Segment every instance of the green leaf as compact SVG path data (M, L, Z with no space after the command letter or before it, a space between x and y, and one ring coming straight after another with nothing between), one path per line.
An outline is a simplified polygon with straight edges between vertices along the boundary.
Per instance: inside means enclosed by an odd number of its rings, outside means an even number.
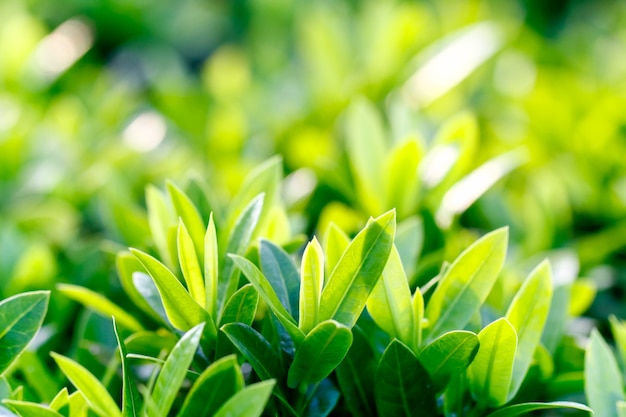
M415 352L419 351L422 341L422 331L424 315L424 299L419 287L416 289L412 298L412 311L414 326L413 339L413 343L412 347Z
M163 193L159 189L152 185L148 185L146 189L146 200L148 211L148 218L151 234L160 256L168 266L174 266L174 257L170 250L168 239L169 230L170 226L175 220L172 212Z
M556 351L565 331L565 326L568 321L568 310L571 298L571 285L559 285L554 287L552 300L547 320L544 327L551 330L542 333L541 342L552 355Z
M428 373L417 358L406 345L397 340L393 340L384 352L377 369L375 382L375 397L378 414L382 416L425 416L436 415L437 409L434 390Z
M171 352L165 362L156 381L151 397L153 401L148 403L147 411L148 417L166 417L170 410L183 382L184 382L188 369L192 362L197 350L203 331L204 324L201 323L190 330L180 339Z
M331 222L328 227L325 234L325 263L326 261L325 269L328 275L330 274L337 264L346 249L350 243L350 239L336 224Z
M41 326L47 310L50 292L48 291L34 291L15 295L0 302L0 375L2 375L17 358L33 338Z
M593 329L590 336L590 340L585 353L585 367L584 372L585 392L589 405L593 409L595 417L613 417L617 415L617 402L626 400L623 389L623 381L615 358L610 348L599 333L597 329Z
M157 321L171 327L172 326L169 320L157 287L154 281L147 273L141 272L134 272L132 278L133 284L152 312L152 316L158 318Z
M579 403L567 401L559 401L555 402L544 403L540 402L531 402L511 405L497 410L489 414L487 417L513 417L530 413L541 410L558 409L570 409L584 411L591 413L593 413L592 409L584 405Z
M204 278L202 274L199 260L194 248L194 244L182 220L183 219L179 219L179 224L177 234L178 257L185 282L190 295L200 307L206 308L206 296L204 284Z
M393 148L385 161L384 177L386 186L383 188L386 192L385 199L385 207L394 207L397 209L399 218L403 218L415 211L420 188L418 173L418 164L422 157L423 150L415 138L411 138Z
M418 216L411 216L398 223L395 240L395 245L401 258L404 269L408 278L414 277L419 257L422 250L424 238L424 230L423 221Z
M349 328L333 320L329 320L319 324L310 331L297 351L288 373L288 387L295 388L301 385L316 383L327 377L341 362L348 351L352 342L352 334Z
M122 415L116 403L106 389L97 378L81 365L71 359L53 352L52 351L51 355L63 373L82 394L87 402L89 407L101 417L121 417Z
M144 272L145 270L137 258L130 252L123 251L117 253L116 260L116 266L122 287L135 306L139 307L144 312L160 323L161 318L149 304L141 293L136 287L133 278L133 274L137 272Z
M240 323L231 323L223 326L221 329L244 356L261 379L266 380L274 378L281 382L284 371L279 355L265 338L258 332L248 325Z
M193 203L185 193L172 182L168 181L166 183L168 192L176 213L185 225L192 240L198 259L204 259L204 244L205 226L202 217Z
M347 248L331 274L321 296L319 320L323 321L333 319L349 327L353 326L360 315L372 290L378 281L387 262L393 243L395 232L395 211L392 210L369 222L366 226L354 239Z
M205 235L204 242L204 273L205 301L206 309L212 317L218 317L218 282L219 260L218 244L213 214L211 213Z
M22 417L63 417L60 413L41 404L23 401L9 400L3 400L2 402L7 405L8 405L14 410Z
M289 313L290 315L297 314L298 299L297 297L300 278L295 265L287 253L279 247L267 240L261 239L259 248L261 267L263 273L276 293L281 303Z
M353 415L358 416L372 417L376 416L376 411L374 399L374 385L371 381L375 381L376 371L375 367L377 360L366 336L357 326L352 330L353 336L353 342L345 358L336 369L336 374L340 389L346 405Z
M63 387L54 397L50 403L49 408L61 413L66 416L69 411L69 393L67 388Z
M47 401L56 395L60 388L60 382L56 376L51 373L48 365L39 355L36 351L28 349L23 351L14 364L12 368L11 373L15 370L21 373L24 385L28 386L30 390L36 394L41 401Z
M265 276L261 272L254 264L245 258L235 255L230 255L231 258L237 266L244 274L260 295L290 335L296 344L300 344L304 338L304 335L297 326L294 319L289 314L278 298L272 287Z
M130 373L130 369L127 362L127 350L123 339L120 337L115 318L113 318L113 326L119 349L122 369L122 417L136 417L140 416L141 406L141 399L135 382Z
M522 383L530 366L535 351L538 347L549 312L552 295L552 279L549 261L544 261L531 273L515 296L507 312L506 317L516 331L518 341L511 384L508 399L512 399L516 394Z
M255 197L245 209L235 224L232 232L230 236L226 250L222 256L221 269L219 275L220 279L218 282L218 295L219 311L222 311L224 305L236 291L239 281L239 276L237 272L233 261L230 256L232 254L240 256L244 256L257 226L264 206L264 194L260 194L259 196Z
M451 377L463 373L467 367L473 360L479 348L479 344L478 337L474 333L467 331L460 330L446 333L431 343L422 350L419 355L419 359L428 372L433 382L434 390L438 392L445 388Z
M433 340L442 334L452 330L462 329L469 321L472 316L485 301L495 282L503 265L506 254L508 235L508 228L501 228L484 236L473 244L458 257L446 271L426 306L425 316L431 327L424 329L428 340Z
M244 380L235 355L231 355L218 360L205 369L196 381L187 395L178 417L212 416L228 399L234 395L244 387Z
M276 381L270 380L250 385L237 393L233 396L215 413L214 417L260 417L264 410Z
M409 346L413 345L414 334L413 323L413 315L411 293L406 275L397 249L393 246L381 278L374 288L367 302L367 308L370 315L377 325L383 329L392 338L396 338Z
M118 322L124 327L134 332L140 331L144 330L143 326L132 315L103 296L86 288L80 286L68 284L56 284L57 290L69 298L84 305L84 306L93 310L104 317L115 317Z
M131 252L136 256L150 275L156 285L169 320L173 326L181 330L186 331L202 322L206 322L205 334L212 340L216 338L216 330L213 321L208 315L205 310L196 303L171 271L156 259L146 253L131 248Z
M301 271L299 314L299 328L306 334L319 323L319 305L324 283L324 257L322 249L315 236L307 245L302 256Z
M498 407L506 403L512 376L512 370L517 347L517 336L515 330L506 318L501 318L485 327L478 335L480 347L472 363L468 369L470 388L473 396L481 406Z
M303 414L308 417L325 417L329 415L337 405L341 396L340 392L335 387L329 379L323 379L320 383L310 387L313 391L309 398L308 406Z
M259 302L259 295L255 288L250 284L246 284L233 295L226 305L221 319L220 326L230 323L241 323L252 326ZM219 332L217 342L216 357L221 357L233 352L232 348L232 344L223 332Z

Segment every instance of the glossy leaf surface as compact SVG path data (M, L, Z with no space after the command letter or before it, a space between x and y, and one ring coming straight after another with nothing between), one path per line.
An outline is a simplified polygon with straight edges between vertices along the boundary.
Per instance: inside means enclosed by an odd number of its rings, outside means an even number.
M260 417L271 394L276 381L271 380L269 381L264 381L250 385L237 393L228 400L214 415L214 417Z
M319 306L324 280L324 257L322 249L315 236L307 245L302 256L299 304L299 328L306 334L317 325L319 321Z
M608 417L617 415L617 402L626 400L623 388L623 381L615 358L610 348L596 329L591 332L590 340L585 353L585 369L584 373L585 389L585 393L590 406L593 410L596 417Z

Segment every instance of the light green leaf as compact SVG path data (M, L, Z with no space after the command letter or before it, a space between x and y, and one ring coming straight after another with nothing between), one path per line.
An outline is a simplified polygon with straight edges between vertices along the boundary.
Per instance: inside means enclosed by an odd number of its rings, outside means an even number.
M501 318L485 327L478 335L480 347L476 356L468 369L468 375L472 394L482 407L497 407L506 403L512 376L512 370L517 347L517 336L515 330L506 318Z
M393 340L384 352L377 369L375 382L375 397L378 414L382 416L425 416L436 415L437 408L433 386L427 371L408 347L398 340Z
M228 400L217 412L213 417L260 417L264 410L273 388L275 384L275 380L269 380L250 385L237 393Z
M54 397L50 403L49 407L54 410L62 414L67 415L68 411L64 411L69 409L69 393L67 388L63 387ZM60 410L64 410L63 412Z
M371 292L382 274L391 250L395 233L395 211L392 210L369 222L366 226L354 239L347 248L331 274L321 296L319 320L323 321L333 319L349 327L353 326L361 313Z
M204 282L204 278L201 271L200 261L194 248L194 243L181 218L178 225L177 238L178 258L185 282L190 295L200 307L206 308L206 296Z
M70 410L69 417L87 417L89 412L88 404L86 399L80 391L76 391L69 396L69 408Z
M584 411L591 413L594 413L590 408L585 405L579 403L567 401L558 401L549 403L535 402L516 404L499 409L489 414L487 417L513 417L530 413L541 410L558 409L568 409Z
M204 242L204 271L205 301L206 309L212 317L218 317L218 282L219 260L218 244L213 214L211 213L205 235Z
M385 207L394 207L397 209L399 218L403 218L415 211L420 185L418 175L418 164L421 159L423 151L415 138L411 138L404 142L395 146L385 160L385 168L383 172L386 186L383 188L386 192L385 199Z
M33 338L41 326L47 310L50 292L48 291L34 291L15 295L0 302L0 374L1 376L26 347Z
M173 326L181 330L186 331L202 322L206 322L205 334L212 340L216 338L216 330L212 319L208 315L205 310L196 303L185 289L178 279L174 276L172 272L156 259L146 253L131 248L131 252L136 256L144 267L148 272L156 285L169 320Z
M150 305L136 287L133 278L133 274L137 272L145 272L145 270L137 258L132 253L125 251L117 253L116 260L116 266L119 278L124 291L135 305L158 322L160 322L161 318Z
M97 378L81 365L71 359L53 352L52 351L51 355L63 373L70 381L82 394L87 402L88 406L101 417L121 417L122 415L116 403L106 389Z
M2 402L10 407L17 412L20 416L25 417L63 417L60 413L41 404L23 401L9 400L3 400Z
M231 258L237 266L244 274L260 295L290 335L295 343L299 345L304 339L304 335L297 326L294 319L289 314L285 308L281 303L267 279L255 265L245 258L235 255L231 255Z
M415 291L412 300L412 311L414 326L413 338L412 343L413 351L418 352L421 346L422 340L422 331L424 316L424 299L419 287Z
M132 278L133 284L152 312L152 316L157 318L159 323L165 324L166 326L173 327L169 320L157 287L154 281L147 273L141 272L134 272Z
M122 417L136 417L140 416L141 406L141 399L135 382L130 373L130 369L127 363L127 350L123 339L120 337L115 318L113 318L113 326L119 349L122 372Z
M93 310L104 317L115 317L118 322L124 327L134 332L140 331L144 330L143 326L132 315L103 296L86 288L80 286L68 284L57 284L56 287L59 292L71 299L84 305L84 306Z
M166 417L168 414L184 380L187 374L187 371L192 362L197 350L203 331L204 324L201 323L190 330L181 338L170 353L163 366L155 383L154 389L151 396L153 402L148 402L147 413L149 417Z
M508 399L512 399L519 389L525 377L539 343L549 313L552 296L552 281L550 265L548 261L544 261L531 273L515 296L506 314L506 318L516 330L518 343L514 365L512 379Z
M193 385L190 391L186 396L184 403L177 417L187 417L210 416L214 415L219 408L231 397L244 388L244 380L235 355L231 355L218 360L205 369Z
M148 211L148 218L151 234L160 256L168 266L174 266L174 257L170 250L168 242L168 236L170 227L175 219L171 209L164 195L159 189L152 185L148 185L146 189L146 200Z
M503 265L506 254L508 235L508 228L502 228L487 234L473 244L459 256L445 272L426 307L425 316L431 326L425 329L426 340L433 340L442 334L452 330L462 329L469 321L472 316L485 301L495 282Z
M595 417L615 417L617 414L617 402L626 400L623 389L623 383L617 362L610 348L599 333L597 329L593 329L590 336L590 340L585 353L585 367L584 372L585 392L589 405L593 409Z
M329 320L321 323L314 327L306 337L300 347L296 350L296 354L288 372L288 387L295 388L299 386L316 383L327 377L341 362L348 351L352 342L352 334L349 328L333 320Z
M419 359L428 372L433 382L434 390L438 392L445 388L451 377L463 373L467 367L473 360L479 348L479 344L478 337L474 333L467 331L460 330L446 333L431 343L422 350L419 355Z
M413 344L414 337L412 300L408 281L397 249L393 246L381 278L375 286L367 302L367 308L370 315L375 322L380 327L392 338L396 338L409 346Z
M336 224L331 222L327 228L325 234L325 263L326 261L325 269L327 274L329 275L335 267L351 241L347 234L340 229Z
M422 250L424 238L424 228L422 219L416 216L411 216L398 223L395 240L395 244L401 259L405 271L408 278L414 277L419 257Z
M205 227L204 222L200 214L194 204L186 194L178 187L173 183L167 180L166 186L175 211L186 227L193 242L198 259L204 260L204 243Z
M300 278L296 267L290 257L284 250L267 240L261 238L259 249L260 260L263 273L266 277L275 291L281 303L289 313L290 315L297 314L299 282Z
M300 329L306 334L319 323L319 305L324 283L324 257L322 249L315 236L307 245L302 256L301 271L299 314L300 319L299 324Z
M545 325L550 331L543 332L541 339L541 343L545 346L550 353L554 354L562 338L565 331L565 325L568 321L568 310L571 298L571 285L567 284L565 285L558 285L554 287L549 314Z

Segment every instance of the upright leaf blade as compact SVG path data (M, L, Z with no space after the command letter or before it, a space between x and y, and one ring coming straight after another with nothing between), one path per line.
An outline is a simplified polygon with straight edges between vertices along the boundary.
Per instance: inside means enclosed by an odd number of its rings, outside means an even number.
M124 341L120 336L116 325L115 318L113 318L113 325L114 331L118 344L120 355L122 370L122 417L139 417L141 410L141 399L134 380L130 374L130 370L127 361L127 350Z
M218 282L219 260L218 243L215 224L214 222L213 213L211 213L205 235L204 242L204 272L205 300L206 309L212 317L218 317Z
M204 222L196 207L189 197L178 187L173 183L168 181L166 186L176 213L185 225L193 242L196 253L199 259L204 259L204 239L205 229Z
M240 391L233 396L215 413L214 417L260 417L272 392L275 383L274 379L253 384Z
M19 355L33 338L41 326L47 310L49 295L49 291L34 291L15 295L0 302L0 375L2 375L11 364L16 360Z
M325 269L329 276L339 261L342 255L350 243L350 239L347 234L342 231L335 223L330 223L325 233L325 264Z
M174 266L174 260L168 242L168 235L170 226L175 219L163 193L159 189L152 185L148 185L146 189L146 202L148 210L148 218L151 234L161 258L170 267Z
M201 264L198 258L197 253L194 247L194 243L182 219L179 219L179 223L177 233L177 238L178 258L185 282L190 295L200 307L206 308L206 297L204 283L204 279L201 270Z
M299 283L299 275L293 262L287 253L279 247L267 240L261 239L259 250L261 266L263 273L266 277L275 291L281 303L292 316L297 309L297 297L293 297L292 294L297 296Z
M544 261L531 273L514 298L505 316L515 329L518 337L518 345L516 353L510 390L508 398L512 399L519 389L526 375L536 349L539 344L548 315L552 296L552 281L549 261Z
M302 344L297 350L293 362L289 368L288 377L288 387L295 388L299 386L316 383L327 377L341 362L348 351L352 342L352 334L347 327L333 320L329 320L319 324L307 335Z
M506 318L502 318L486 326L478 335L480 348L468 370L469 381L472 394L482 407L497 407L506 403L512 376L513 365L517 346L517 336L515 330Z
M398 340L393 340L384 352L377 369L375 384L375 395L378 414L382 416L412 416L435 415L437 410L434 390L428 373L410 349Z
M617 406L618 402L626 400L623 389L623 381L615 358L610 348L596 329L591 332L590 340L585 353L585 368L584 372L585 392L589 405L593 409L595 417L613 417L617 415Z
M353 326L360 315L372 290L378 281L387 262L393 243L395 232L395 211L392 210L369 222L366 226L354 239L345 251L332 273L322 293L320 305L320 321L333 319L349 327Z
M428 340L432 340L444 333L452 330L461 329L468 323L471 317L485 301L495 282L503 265L506 253L508 234L508 229L501 228L484 236L472 245L459 256L447 270L429 301L425 311L425 317L431 325L425 331Z
M306 247L302 257L301 272L299 314L299 327L306 334L317 325L319 321L319 306L324 280L324 258L322 249L315 236Z

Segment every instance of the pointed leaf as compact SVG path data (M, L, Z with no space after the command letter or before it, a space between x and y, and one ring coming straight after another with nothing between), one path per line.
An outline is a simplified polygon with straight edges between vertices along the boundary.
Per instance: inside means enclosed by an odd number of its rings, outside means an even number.
M393 246L387 263L379 280L367 302L367 308L373 320L392 338L396 338L408 345L412 345L414 336L412 302L409 284L397 249Z
M120 337L115 318L113 318L113 325L114 331L118 344L122 369L122 417L139 417L141 410L141 399L135 382L130 373L130 369L127 363L127 350L123 339Z
M67 357L52 352L51 355L63 373L70 381L82 394L87 402L88 406L101 417L121 417L122 415L116 403L106 389L96 377L80 364Z
M297 350L294 360L289 369L288 376L288 387L295 388L299 386L316 383L327 377L341 362L348 351L352 342L352 334L347 327L333 320L329 320L319 324L307 335L302 344Z
M231 298L226 305L221 319L220 326L230 323L241 323L252 326L259 302L259 295L255 288L250 284L246 284L237 291ZM222 357L234 352L232 344L223 332L219 332L217 341L216 358Z
M342 255L350 243L350 239L347 234L342 231L336 224L331 222L328 227L325 234L325 263L326 261L325 269L328 275L330 274L337 264Z
M148 218L151 234L161 259L163 259L166 265L173 266L174 260L168 242L168 238L169 228L175 219L164 195L159 189L152 185L148 185L146 189L146 200L148 211Z
M273 380L269 380L250 385L237 393L228 400L218 411L213 417L260 417L262 414L268 401L275 383Z
M231 355L218 360L205 369L196 381L187 395L184 403L178 417L212 416L228 399L244 388L244 380L235 355Z
M204 242L204 272L205 300L206 309L212 317L218 317L217 305L218 301L218 282L219 260L218 244L213 214L211 213L205 235Z
M319 305L323 287L324 279L324 257L322 249L315 236L306 247L302 257L301 270L299 317L300 317L299 326L304 333L307 333L317 325L319 321Z
M589 405L593 409L595 417L613 417L617 415L617 402L626 400L623 389L623 383L617 362L610 348L599 333L597 329L593 329L591 333L589 342L585 354L585 368L584 372L585 392Z
M424 299L420 288L416 288L415 292L412 299L412 310L414 326L413 339L413 348L415 352L419 351L422 341L422 331L424 315Z
M394 339L384 352L377 369L375 383L375 395L378 414L382 416L411 416L436 415L436 409L435 393L428 373L408 347Z
M484 236L472 245L460 255L446 271L429 301L425 311L425 318L430 322L430 327L425 330L428 340L433 340L442 334L452 330L461 329L467 324L472 316L485 301L495 282L503 265L506 253L508 234L508 229L501 228Z
M287 253L279 247L267 240L261 239L259 250L261 266L263 273L266 277L275 291L281 303L291 316L297 309L297 298L299 282L299 275L293 262ZM296 297L292 296L294 293Z
M171 327L173 327L168 318L157 287L152 278L148 274L141 272L134 272L132 278L133 284L152 312L152 316L157 318L157 321Z
M156 381L151 397L154 402L147 407L148 417L166 417L168 414L184 380L198 348L203 331L204 323L201 323L187 332L179 341L172 350L165 362Z
M399 218L403 218L414 212L416 207L420 184L418 176L418 165L423 152L419 143L414 137L396 146L395 146L385 160L385 168L383 173L385 181L385 207L395 207L398 211Z
M387 262L393 243L395 232L395 211L392 210L369 222L350 244L342 256L332 273L322 293L320 305L320 320L333 319L349 327L353 326L360 315L372 290L378 281Z
M512 371L517 345L517 336L513 327L504 317L486 326L478 335L480 347L473 362L468 369L470 388L473 396L482 406L497 407L507 402L507 397L511 381Z
M33 338L41 326L47 310L49 297L49 291L34 291L15 295L0 302L0 374L1 376L26 347Z
M177 237L178 258L185 282L190 295L200 307L206 308L206 296L204 284L204 279L201 271L200 262L194 247L194 243L185 226L181 218L179 222Z
M590 413L594 413L590 408L583 404L567 401L558 401L556 402L551 402L547 403L535 402L516 404L499 409L489 414L487 417L512 417L532 413L539 410L560 409L568 409L584 411Z
M443 335L431 343L422 350L419 355L419 359L428 372L433 382L435 391L438 392L445 388L451 377L463 373L467 367L473 360L478 350L479 344L478 337L472 332L459 330L447 333Z
M3 400L2 402L10 407L14 410L20 415L26 417L63 417L60 413L41 404L23 401L9 400Z
M196 207L189 197L178 187L173 183L169 181L166 184L169 195L177 215L185 225L193 242L196 253L199 259L204 259L204 242L205 226L202 218Z
M514 365L510 391L508 398L512 399L519 389L530 366L535 351L538 347L549 312L552 295L552 281L549 261L544 261L531 273L514 298L505 316L515 329L518 337L518 345Z
M135 306L139 307L144 312L150 316L156 321L160 321L161 317L154 310L146 300L144 296L137 288L133 279L133 274L137 272L145 273L145 270L137 258L130 252L123 251L118 253L116 257L116 266L120 282L125 292L129 297Z

